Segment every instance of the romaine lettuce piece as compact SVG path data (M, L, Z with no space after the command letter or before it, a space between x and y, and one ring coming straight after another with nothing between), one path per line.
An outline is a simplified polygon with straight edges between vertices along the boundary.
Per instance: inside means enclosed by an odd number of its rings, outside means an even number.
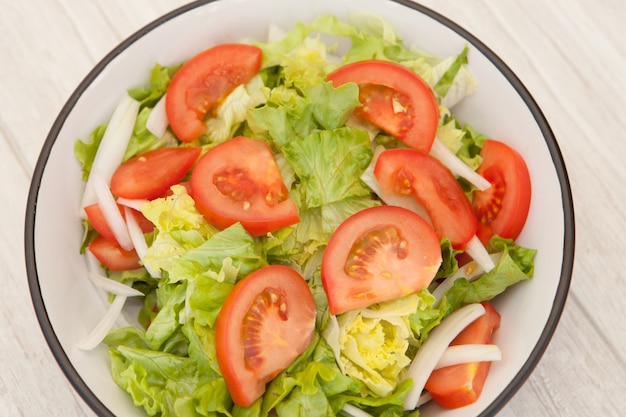
M320 207L353 197L365 197L370 194L370 190L359 178L367 167L372 157L369 138L365 131L348 127L343 127L332 131L317 131L304 138L291 141L284 148L285 157L292 165L301 182L300 186L303 197L302 202L304 208Z

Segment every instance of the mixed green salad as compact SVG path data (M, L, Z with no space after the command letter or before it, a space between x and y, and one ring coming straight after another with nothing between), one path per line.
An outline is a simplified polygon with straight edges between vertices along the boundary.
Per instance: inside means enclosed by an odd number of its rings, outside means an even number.
M113 380L150 416L417 416L421 402L437 397L441 406L463 406L446 401L446 394L435 395L436 378L451 386L459 376L433 372L451 342L481 316L497 317L489 301L516 283L532 277L535 251L514 243L528 212L530 188L527 178L508 182L512 150L456 119L452 108L479 86L467 67L469 47L443 59L404 43L389 24L376 15L359 12L347 23L327 14L287 30L271 27L269 40L212 46L187 62L169 66L155 65L146 84L128 89L110 120L94 129L90 137L74 144L87 186L83 201L85 233L82 248L91 263L90 278L109 294L110 309L100 326L80 346L85 349L107 344ZM463 344L481 348L439 369L495 359L499 353L489 338L500 322L495 320L483 341L466 332ZM133 298L141 301L137 325L115 326L119 311Z

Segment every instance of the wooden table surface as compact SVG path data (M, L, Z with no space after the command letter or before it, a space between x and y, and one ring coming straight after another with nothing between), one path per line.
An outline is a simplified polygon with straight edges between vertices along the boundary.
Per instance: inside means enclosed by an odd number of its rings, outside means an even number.
M562 318L551 343L531 377L501 412L502 417L575 416L620 416L626 413L626 287L626 223L623 209L626 198L626 41L626 5L620 0L422 0L425 5L449 17L483 41L504 60L527 86L549 121L559 143L570 176L576 216L576 259L571 290ZM160 15L187 2L180 0L0 0L0 378L0 416L92 417L93 413L73 390L50 353L36 319L30 297L24 263L23 226L27 192L39 150L59 110L88 71L119 42Z

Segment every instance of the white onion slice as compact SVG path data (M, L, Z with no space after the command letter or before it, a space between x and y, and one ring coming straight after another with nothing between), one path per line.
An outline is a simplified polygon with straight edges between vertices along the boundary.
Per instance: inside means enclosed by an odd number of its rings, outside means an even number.
M471 282L477 279L485 273L484 268L475 261L471 261L459 268L456 273L442 281L432 292L432 294L435 298L435 302L432 306L436 308L446 292L453 286L455 281L460 278L465 278L470 282ZM493 263L498 262L502 255L502 252L489 255Z
M140 103L126 94L118 103L109 122L100 144L92 165L92 174L94 170L99 170L103 178L108 187L111 178L114 172L121 163L133 131ZM86 207L97 202L97 198L92 185L92 175L89 175L82 200L81 207ZM81 210L83 217L84 212Z
M143 232L130 208L126 206L124 208L125 212L126 222L130 236L136 251L140 259L143 260L148 250L148 246L145 239ZM161 277L160 273L153 271L146 265L145 267L152 277L159 278Z
M92 350L101 342L115 323L126 301L127 297L123 296L116 296L112 303L110 305L106 313L97 325L87 337L77 344L77 348L83 350Z
M146 121L146 127L148 131L158 138L162 138L165 133L169 124L167 117L165 105L166 99L166 94L164 94L155 105L152 110Z
M494 262L490 255L485 247L475 234L466 245L465 250L468 255L486 272L491 271L495 266Z
M141 207L145 204L150 202L149 200L145 199L128 199L119 197L116 201L120 205L131 208L137 211L141 211Z
M502 353L498 346L493 344L467 344L465 345L461 345L449 346L443 353L434 369L461 364L475 362L487 362L498 361L502 359Z
M97 273L89 272L87 274L90 279L95 286L102 289L107 292L119 296L130 297L143 296L143 293L129 286L119 282Z
M405 410L414 410L417 406L422 392L428 378L436 366L441 356L458 334L476 319L485 313L485 309L479 302L462 307L443 319L439 325L432 330L427 340L423 343L409 367L405 378L413 378L413 386L405 398L404 405Z
M104 179L99 170L92 169L90 177L94 191L97 197L97 201L107 222L113 233L119 245L125 250L133 250L133 245L126 224L120 212L119 208Z
M429 153L444 165L454 174L465 179L482 191L490 188L491 184L483 177L474 171L437 138L435 138Z
M129 233L129 236L136 251L140 259L143 259L148 249L148 246L146 242L142 231L133 213L130 208L125 206L124 209L127 229Z
M361 409L351 404L347 403L348 404L345 404L342 410L344 412L352 417L372 417L372 415Z
M417 407L419 407L431 401L432 400L432 396L429 392L425 391L427 392L422 393L418 401Z

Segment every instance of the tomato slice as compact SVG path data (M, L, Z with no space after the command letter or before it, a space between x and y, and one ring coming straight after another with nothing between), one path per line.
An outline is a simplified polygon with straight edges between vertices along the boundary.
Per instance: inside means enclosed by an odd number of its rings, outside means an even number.
M237 283L227 297L218 316L216 327L216 347L217 361L231 396L235 404L244 407L248 406L261 397L265 390L265 384L290 365L312 343L315 325L316 309L312 294L305 280L293 269L280 265L271 265L255 271Z
M191 168L201 152L201 147L174 147L156 149L137 156L123 163L114 173L111 179L111 190L116 196L131 199L154 199L161 196L173 185L179 182Z
M237 222L241 223L252 236L259 236L299 222L297 207L289 197L288 190L283 182L276 162L268 145L261 140L240 136L217 145L200 158L191 175L191 185L196 206L209 222L218 228L223 229Z
M436 273L442 260L439 240L432 228L424 219L410 210L394 206L379 206L360 211L350 217L340 225L330 239L322 260L322 281L331 314L338 314L401 297L420 290L429 285Z
M101 208L97 202L93 204L85 207L84 210L93 228L102 236L110 241L117 242L117 240L104 215ZM143 233L148 233L153 231L154 225L140 212L133 209L130 209L141 229ZM126 216L124 208L118 204L118 207L123 218Z
M112 241L102 236L97 236L90 244L88 248L98 261L107 268L113 271L123 271L136 269L142 267L139 263L139 258L135 250L127 251L120 247L116 241Z
M476 233L477 227L477 221L470 202L453 175L443 164L433 157L421 151L406 148L385 150L380 155L375 165L374 174L385 195L398 195L413 196L424 208L428 214L435 230L440 239L448 237L454 247L462 249Z
M328 75L328 79L336 87L352 81L360 86L359 96L362 106L356 110L356 114L364 118L411 147L427 152L430 150L436 134L439 118L438 104L432 91L428 85L419 75L402 65L387 61L369 60L353 63L343 66Z
M516 239L523 229L529 212L531 196L531 184L529 171L523 157L516 151L502 142L494 140L486 140L481 151L482 163L476 171L492 184L489 189L482 191L475 191L472 203L478 219L478 228L477 235L485 245L495 233L504 238Z
M171 128L178 138L184 142L190 142L196 139L206 131L206 126L203 119L208 112L218 104L239 85L248 83L258 72L261 66L262 58L262 52L260 48L254 46L241 44L223 44L208 49L198 54L185 63L174 75L168 87L165 104L167 117Z
M474 362L470 363L454 365L438 369L432 372L425 386L436 403L445 408L459 408L476 402L480 396L490 368L490 362ZM500 325L501 320L500 315L489 302L484 302L485 314L480 317L463 330L452 342L450 346L469 344L487 344L492 343L492 334Z

